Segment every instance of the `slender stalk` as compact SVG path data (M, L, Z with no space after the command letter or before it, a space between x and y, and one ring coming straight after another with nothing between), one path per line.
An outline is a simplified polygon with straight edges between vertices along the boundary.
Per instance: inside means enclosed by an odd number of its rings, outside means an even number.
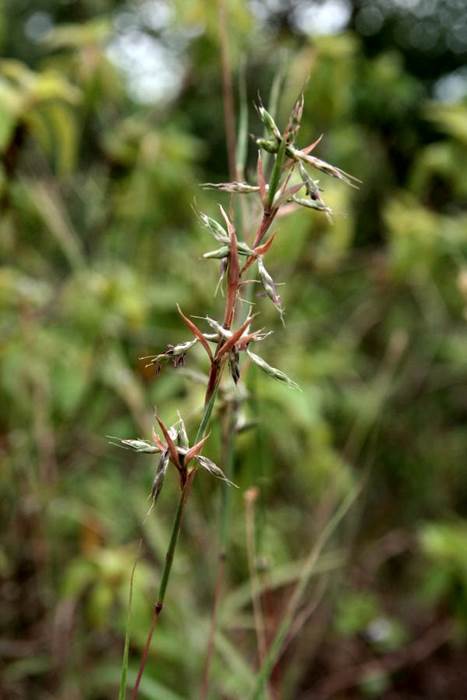
M150 627L143 652L137 677L132 691L131 700L136 700L138 693L140 684L146 664L154 632L163 608L167 588L171 571L182 520L182 516L195 472L191 471L185 484L181 491L177 509L173 524L171 536L165 560L164 568L162 574L157 601L154 608Z
M176 547L182 522L182 518L185 506L196 471L192 470L188 475L187 479L181 491L167 551L157 599L154 608L150 627L144 647L136 680L132 691L131 700L136 700L138 696L139 687L145 668L154 632L161 613L163 608L166 592L170 577ZM212 413L217 394L218 384L212 395L205 404L202 417L197 431L196 442L198 442L206 433Z
M216 399L219 386L219 383L218 383L209 399L205 403L205 405L201 421L196 434L195 442L197 442L203 438L206 434L207 430L214 406Z
M231 499L231 490L229 486L224 484L221 491L220 518L220 536L218 560L209 634L205 662L203 672L203 677L200 700L204 700L208 697L210 676L210 670L214 653L214 641L217 628L218 612L224 588L226 561L228 545L228 536L230 521ZM224 447L224 456L225 472L228 479L232 480L233 476L235 429L238 407L236 401L229 401L226 406L224 417L222 442Z
M256 367L252 367L249 373L249 394L250 398L249 403L251 408L253 420L256 421L256 450L255 459L257 482L259 486L259 493L257 513L255 544L258 562L262 562L261 568L264 568L263 545L263 537L266 521L266 513L265 494L269 481L269 477L266 470L266 464L264 452L265 441L264 428L260 416L257 388L257 381L258 371Z
M217 626L218 612L223 591L224 585L230 516L231 496L231 490L225 483L221 490L220 519L220 537L215 586L207 648L204 666L200 700L204 700L208 697L211 665L214 653L214 643ZM232 170L231 155L231 143L227 141L227 148L230 165L229 169L231 178L243 179L247 154L248 132L248 117L246 80L245 75L246 69L243 63L239 72L239 111L238 136L236 141L235 166ZM224 451L224 461L226 477L231 480L233 475L235 427L237 415L237 403L229 402L226 407L222 440ZM223 71L224 95L224 113L226 117L226 132L227 130L227 116L233 108L233 100L231 96L231 85L226 78L231 73L228 66ZM225 28L225 11L220 7L219 19L221 40L223 47L223 52L227 55L227 40ZM245 200L240 200L237 207L237 218L240 225L240 231L245 218ZM230 128L234 128L230 119Z
M258 497L259 493L258 489L252 488L245 492L244 496L245 508L246 544L249 571L251 586L251 594L257 643L259 665L263 665L266 654L266 641L265 626L257 570L257 560L255 538L255 503Z
M255 688L250 696L250 700L261 700L267 681L283 651L283 647L297 611L318 559L324 547L354 502L361 490L361 486L357 486L348 494L320 534L304 565L303 571L286 608L284 615L261 668L257 676Z
M233 93L232 79L228 41L226 8L224 0L218 0L219 24L221 51L222 82L224 110L224 119L230 177L234 180L237 176L236 169L236 142L235 111Z
M145 668L150 647L155 628L159 618L158 612L154 609L151 620L151 623L143 651L138 672L131 696L131 700L137 700L139 688L141 681Z
M212 608L210 626L206 654L203 672L203 677L200 695L200 700L206 700L209 692L210 672L214 651L214 643L217 627L218 611L224 585L225 569L225 557L220 554L219 556L216 576L216 580L214 592L214 598Z
M245 180L245 172L248 150L248 109L246 79L246 63L242 60L239 68L238 91L238 108L239 112L238 127L236 149L236 169L235 174L237 180ZM248 229L247 219L248 217L248 204L245 198L236 198L236 221L239 231L244 231Z
M269 97L268 110L272 117L275 119L277 115L279 101L285 77L286 69L286 64L285 55L282 54L273 80ZM265 152L263 156L263 164L265 172L268 172L268 165L270 157L269 153ZM264 137L268 138L268 132L265 126L264 131Z
M172 530L172 532L166 556L164 568L161 580L158 598L155 609L158 615L161 613L163 606L173 562L175 550L177 543L181 525L183 512L193 478L195 472L191 471L187 481L181 492Z
M245 168L247 156L248 144L248 109L247 98L246 75L246 67L244 62L242 62L239 71L239 110L238 131L236 149L236 172L235 174L238 179L243 179L245 174Z
M221 539L213 605L206 657L205 661L201 694L201 700L207 699L209 687L209 675L214 649L214 643L218 611L223 589L225 572L225 561L227 546L231 499L230 490L224 485L221 512ZM273 221L278 210L267 206L264 210L262 218L255 237L254 245L260 243ZM227 454L228 458L226 465L228 477L230 480L233 461L234 419L230 420L231 427L227 432L228 447ZM218 368L213 361L208 384L207 396L209 396L212 387L222 372L222 368ZM280 180L280 171L277 177L276 189ZM278 156L275 156L275 167L277 164ZM244 265L240 275L247 269ZM224 327L231 324L224 323Z
M233 472L234 468L235 446L235 433L238 414L238 405L236 401L231 401L228 405L225 418L225 429L224 438L226 449L225 469L227 477L232 481L234 476ZM227 555L228 542L229 538L230 519L232 500L232 490L225 484L221 493L222 500L221 507L220 534L221 532L220 545L220 558L225 559Z
M133 564L130 579L128 602L128 607L126 625L125 638L120 681L118 700L125 700L127 683L128 667L130 640L130 627L134 580L136 568L137 567L139 552ZM138 552L141 548L142 540L139 541Z
M224 585L225 566L231 498L229 490L224 487L221 514L221 543L218 564L213 605L201 694L201 700L205 700L208 696L209 684L209 674L214 648L214 642L217 623L218 609ZM263 214L254 238L253 247L260 244L271 226L279 209L273 205L275 195L280 185L285 160L286 144L283 140L275 156L270 181L267 201L263 203ZM245 86L241 84L240 100L243 111L241 118L235 174L237 178L242 174L245 161L245 153L241 151L244 147L246 132L246 95ZM266 650L266 645L262 620L262 612L258 607L260 602L257 596L253 596L254 600L256 626L258 635L259 655L260 665L263 662ZM233 460L233 444L234 428L227 431L228 448L227 475L229 479ZM217 377L219 370L214 361L211 368L208 386L208 395ZM273 103L273 111L276 111L281 79L274 84L271 96ZM229 104L225 90L224 93L224 112L228 114ZM225 16L220 16L221 34L225 29ZM249 266L247 261L240 272L240 278ZM224 327L230 327L230 322L226 323L227 318L224 318ZM251 297L252 287L249 287L247 300ZM256 553L253 558L256 568ZM255 550L255 541L251 544ZM224 86L226 85L224 73Z

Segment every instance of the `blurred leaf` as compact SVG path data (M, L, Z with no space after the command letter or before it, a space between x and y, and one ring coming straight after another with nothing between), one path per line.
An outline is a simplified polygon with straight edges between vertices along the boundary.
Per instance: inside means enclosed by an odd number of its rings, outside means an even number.
M379 614L379 607L374 595L370 592L362 593L354 592L350 592L340 597L337 606L335 625L338 633L345 636L352 636L363 631Z
M111 27L108 19L99 19L81 24L64 24L55 27L47 33L43 41L46 46L53 49L68 48L79 48L90 45L103 43L109 36Z
M461 103L447 104L441 104L432 102L427 105L426 110L427 117L437 125L450 136L460 141L464 146L467 145L467 106Z

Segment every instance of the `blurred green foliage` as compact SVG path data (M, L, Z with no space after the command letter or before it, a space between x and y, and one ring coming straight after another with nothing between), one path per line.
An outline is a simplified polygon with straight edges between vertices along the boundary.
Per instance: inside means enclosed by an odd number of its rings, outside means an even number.
M168 539L177 486L171 479L154 512L148 512L153 460L113 448L108 437L150 436L155 405L168 423L175 421L178 408L194 429L203 389L186 374L204 368L201 351L184 372L167 369L157 378L140 359L186 337L174 307L179 302L188 314L214 314L222 302L213 298L217 271L200 257L208 244L193 209L216 215L216 198L198 187L199 181L227 180L219 52L218 12L215 3L173 1L158 28L148 2L35 2L36 7L5 1L0 12L5 58L0 61L0 392L1 491L4 531L0 551L1 692L8 698L108 698L117 688L131 567L139 555L131 620L133 680ZM244 415L259 425L238 437L229 570L230 582L222 604L212 683L212 698L246 698L254 679L254 637L246 558L242 491L255 484L261 488L260 552L264 566L265 607L270 630L278 624L283 603L307 553L335 503L358 481L366 483L358 503L318 564L309 597L323 589L318 610L289 647L272 680L281 698L301 698L347 663L377 658L405 649L429 628L453 620L452 647L461 644L466 628L467 428L467 189L462 167L467 153L467 102L441 102L432 83L408 68L402 49L363 35L353 31L321 37L262 24L244 1L228 2L229 38L235 81L245 64L249 108L259 89L265 100L285 46L289 50L280 106L281 122L307 77L302 145L325 133L318 154L364 181L358 192L321 178L336 221L299 212L283 220L268 265L281 282L287 325L283 330L274 311L259 301L264 324L275 329L264 356L301 383L301 394L250 371ZM218 484L200 475L187 516L166 610L141 689L143 698L197 698L209 626L216 563ZM152 99L135 98L135 75L116 60L115 43L131 29L136 44L147 33L179 59L183 75ZM351 693L407 698L414 678L407 668L404 682L387 675L355 678ZM223 447L216 422L208 450L220 462ZM455 680L435 697L460 697ZM249 131L259 133L258 119L251 108ZM246 167L253 180L254 152Z

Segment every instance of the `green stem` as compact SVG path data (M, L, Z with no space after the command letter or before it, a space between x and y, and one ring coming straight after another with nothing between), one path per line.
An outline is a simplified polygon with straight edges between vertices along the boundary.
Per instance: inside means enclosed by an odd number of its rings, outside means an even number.
M189 477L181 492L174 521L168 549L166 555L164 567L160 584L158 598L156 605L156 611L158 615L161 612L163 605L171 571L176 547L180 530L184 508L191 484L192 478ZM191 472L192 476L195 473Z
M195 471L192 471L189 476L181 492L179 501L173 525L169 546L167 552L159 590L158 600L156 606L156 611L159 607L159 614L162 608L169 579L181 525L183 512ZM205 405L203 413L196 437L195 442L199 442L206 433L212 413L218 390L218 385L209 400Z
M250 579L251 597L253 608L254 621L256 636L259 666L263 664L266 654L266 641L265 626L257 567L257 554L255 542L256 538L255 527L255 503L259 494L259 490L254 488L246 491L244 495L245 509L245 520L246 542L247 557Z
M190 475L182 488L172 529L171 537L167 551L158 594L157 601L154 607L151 623L143 651L137 677L132 691L131 700L137 700L139 688L145 668L154 632L159 618L162 611L165 597L173 562L177 542L180 530L184 508L190 488L194 472L191 472L191 479Z
M219 376L218 382L210 398L205 404L200 424L195 439L195 443L199 442L204 436L207 430L214 406L218 391L220 379Z
M156 604L155 604L150 627L142 654L140 665L135 683L132 692L131 699L136 700L140 684L144 671L155 628L162 611L169 580L182 521L182 517L193 479L197 471L191 471L181 491L172 529L170 540L166 555ZM219 384L217 384L210 398L205 404L203 413L197 433L196 443L205 435L216 399Z
M225 473L228 479L232 481L233 477L234 458L235 452L234 448L235 436L235 426L237 418L237 404L230 404L227 410L226 420L226 424L225 469ZM228 544L228 534L230 522L230 518L232 489L228 484L223 484L222 493L221 512L220 535L220 556L225 558Z
M128 604L124 647L122 663L118 700L125 700L126 695L128 668L130 641L130 627L134 580L136 568L138 561L138 556L135 560L131 571ZM138 551L138 555L141 547L142 540L140 540Z
M261 562L263 558L263 537L266 521L266 502L265 493L269 485L269 474L266 473L266 461L264 455L264 430L260 415L258 396L258 383L257 379L259 370L256 366L251 366L249 374L249 386L250 404L253 420L256 421L256 431L255 474L259 488L257 515L256 536L255 540L258 562Z

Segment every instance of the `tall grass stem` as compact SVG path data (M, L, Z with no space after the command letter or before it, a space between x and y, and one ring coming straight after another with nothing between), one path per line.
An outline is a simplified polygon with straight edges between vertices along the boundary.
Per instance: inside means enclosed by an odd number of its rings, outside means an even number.
M344 499L331 518L321 532L304 565L302 573L287 606L282 620L271 644L263 664L256 678L256 684L249 700L261 700L267 682L282 652L286 639L303 596L314 570L316 564L323 549L355 501L361 490L361 485L357 485Z

